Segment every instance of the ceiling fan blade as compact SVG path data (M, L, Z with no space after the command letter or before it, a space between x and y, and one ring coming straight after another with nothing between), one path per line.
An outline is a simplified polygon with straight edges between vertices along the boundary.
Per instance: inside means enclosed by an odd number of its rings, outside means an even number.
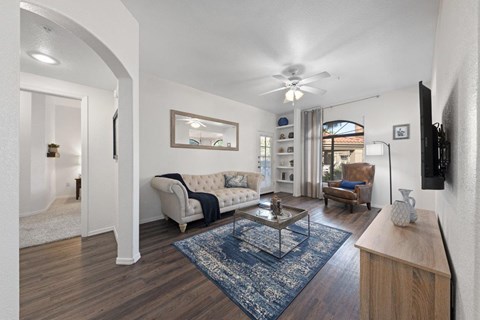
M290 80L286 77L280 74L276 75L273 75L273 77L282 82L286 84L290 84Z
M317 81L321 79L322 79L330 77L330 74L327 72L325 71L320 73L304 79L299 82L299 84L305 84Z
M301 86L300 90L307 92L319 95L322 95L326 93L327 91L323 89L316 88L309 86Z
M275 92L285 90L289 88L287 87L281 87L283 88L278 88L264 93L260 94L261 95L259 96L264 95Z

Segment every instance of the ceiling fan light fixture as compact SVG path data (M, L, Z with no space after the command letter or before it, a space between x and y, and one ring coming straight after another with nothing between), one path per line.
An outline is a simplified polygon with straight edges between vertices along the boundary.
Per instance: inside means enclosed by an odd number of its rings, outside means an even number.
M200 128L201 124L200 126L200 123L196 122L192 122L190 125L191 127L196 129Z
M298 100L303 97L304 93L299 90L294 90L290 89L292 90L287 91L285 95L285 99L288 101L293 101L295 95L295 100Z

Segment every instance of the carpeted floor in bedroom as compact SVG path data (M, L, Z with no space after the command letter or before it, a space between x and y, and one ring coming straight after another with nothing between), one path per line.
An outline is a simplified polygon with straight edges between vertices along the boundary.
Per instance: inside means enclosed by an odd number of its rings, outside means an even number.
M81 202L74 198L62 198L55 200L49 209L44 212L30 216L20 217L20 248L28 247L74 237L81 235L81 220L80 216L81 210Z

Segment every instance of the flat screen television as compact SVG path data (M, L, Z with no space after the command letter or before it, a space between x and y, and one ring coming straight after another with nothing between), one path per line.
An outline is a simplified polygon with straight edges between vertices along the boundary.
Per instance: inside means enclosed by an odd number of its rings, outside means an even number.
M444 173L441 164L442 160L440 156L439 139L443 133L443 129L439 128L439 124L432 124L432 113L431 90L422 84L422 80L419 84L420 110L421 149L421 165L422 189L427 190L440 190L444 189Z

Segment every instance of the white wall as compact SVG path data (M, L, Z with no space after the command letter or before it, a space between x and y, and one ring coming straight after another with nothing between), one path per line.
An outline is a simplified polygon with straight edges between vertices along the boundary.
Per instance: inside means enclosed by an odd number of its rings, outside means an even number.
M21 73L21 88L32 89L44 92L62 93L66 96L77 98L88 96L88 131L87 136L89 181L84 190L88 190L88 235L112 230L115 223L116 209L115 202L115 180L114 176L115 164L112 158L112 143L113 139L112 128L112 117L115 111L113 92L40 76L27 73ZM62 152L62 145L58 151Z
M81 172L81 164L80 160L81 152L81 113L79 100L71 100L77 106L64 106L57 98L53 97L53 102L55 109L55 142L60 145L59 151L61 156L55 160L56 184L56 197L74 197L76 191L75 184L75 180Z
M19 209L19 150L18 146L19 140L19 56L20 44L18 0L1 0L0 5L0 41L1 45L0 56L0 151L0 209L1 222L0 227L0 250L2 258L0 265L0 319L17 319L19 315L19 223L18 215Z
M365 139L365 145L377 140L384 141L391 144L392 172L392 189L393 201L403 199L398 191L399 188L413 189L412 195L417 201L417 208L434 210L434 192L421 190L421 171L420 122L418 88L415 86L382 94L379 98L365 100L333 108L325 109L324 116L324 121L343 120L348 120L364 125ZM385 146L384 156L366 156L365 161L375 165L375 176L372 199L372 205L380 208L389 203L389 186L388 153ZM402 140L393 140L393 125L410 124L410 139Z
M35 214L47 210L56 198L75 195L75 183L74 179L80 172L79 157L81 149L80 124L80 101L42 94L20 91L20 114L20 212L20 216ZM48 143L56 143L61 145L59 151L61 155L58 159L46 157ZM68 182L69 187L65 187Z
M24 216L41 212L48 208L55 198L55 159L46 157L48 143L54 142L55 129L52 120L54 116L54 110L51 106L47 106L46 95L21 91L20 94L21 99L20 104L20 139L19 143L20 155L20 178L19 185L20 216Z
M23 213L27 213L31 212L30 208L31 172L31 132L32 94L31 92L20 91L20 98L19 113L20 117L19 132L19 167L20 171L19 178L19 211L20 215Z
M240 103L155 77L147 74L142 74L141 79L140 138L140 212L141 222L150 221L162 217L159 197L155 190L150 186L150 181L155 175L173 172L188 174L206 174L229 170L257 171L258 141L258 131L273 133L276 119L274 114ZM196 150L170 147L170 109L192 113L239 123L239 151Z
M434 121L440 121L444 124L448 139L451 143L451 161L446 179L445 190L436 192L436 204L435 209L438 215L451 260L456 289L455 296L455 319L480 319L480 218L478 207L480 200L480 182L478 172L480 162L479 157L479 95L478 91L479 87L479 2L475 0L445 0L441 3L437 27L432 89L433 97L433 113Z

